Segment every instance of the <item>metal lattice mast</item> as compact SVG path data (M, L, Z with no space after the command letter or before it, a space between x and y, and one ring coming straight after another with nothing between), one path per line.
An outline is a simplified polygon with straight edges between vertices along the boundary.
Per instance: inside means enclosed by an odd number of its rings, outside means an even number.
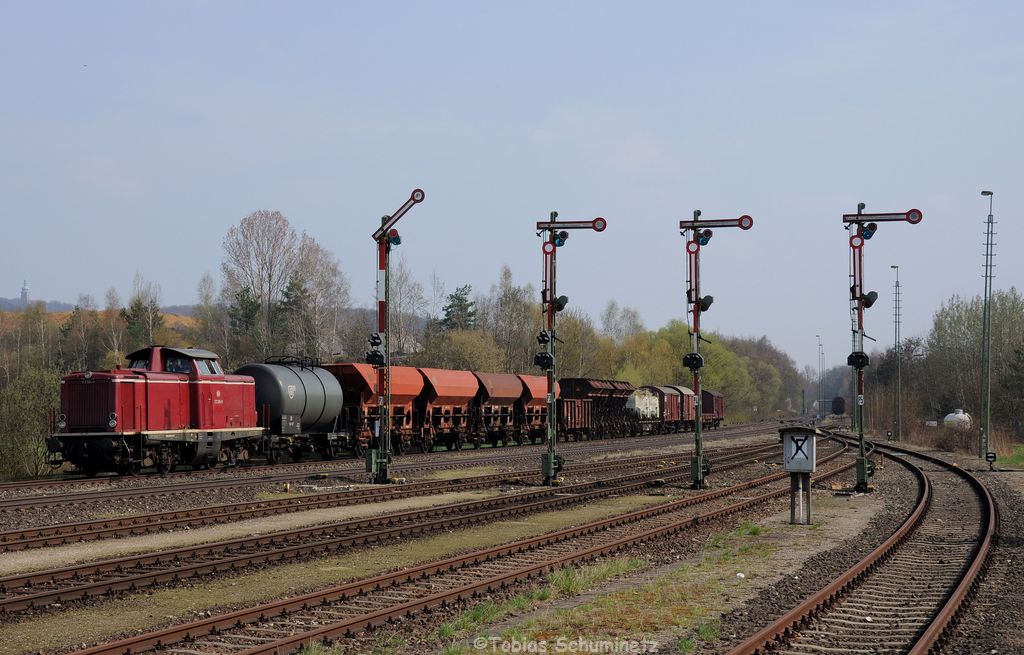
M982 195L988 197L990 204L986 224L985 256L983 273L984 283L983 311L982 360L982 423L979 433L979 457L983 457L990 450L991 401L991 299L994 262L994 246L993 191L981 191Z
M894 353L896 360L895 410L895 441L901 441L901 421L902 417L901 406L901 367L902 359L901 326L902 311L901 298L901 286L899 278L899 265L894 265L890 267L896 271L896 278L894 286Z

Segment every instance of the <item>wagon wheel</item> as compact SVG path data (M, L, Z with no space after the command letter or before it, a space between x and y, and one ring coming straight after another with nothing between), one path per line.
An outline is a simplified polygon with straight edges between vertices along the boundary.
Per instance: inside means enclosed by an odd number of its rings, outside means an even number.
M337 452L336 446L333 444L329 444L319 449L319 452L322 458L326 460L333 460L336 458Z
M407 443L401 438L396 439L398 440L393 440L393 449L396 454L401 455L405 455L407 451Z
M364 448L362 442L358 438L354 438L352 449L354 458L362 458L364 455Z
M169 449L161 449L156 461L156 469L159 474L163 475L175 471L177 464L177 457L175 453Z
M465 442L462 435L457 435L454 442L454 449L458 451L462 450Z
M434 445L430 438L424 437L421 441L421 449L423 453L428 453L432 452Z
M289 455L293 462L297 462L301 461L303 454L301 447L295 446L289 449Z

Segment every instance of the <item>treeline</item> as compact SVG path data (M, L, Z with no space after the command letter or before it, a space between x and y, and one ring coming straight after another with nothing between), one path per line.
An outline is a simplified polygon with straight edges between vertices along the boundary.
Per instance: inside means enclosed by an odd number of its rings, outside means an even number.
M983 303L981 297L965 298L953 296L935 312L931 328L926 336L902 339L899 361L902 423L904 430L911 430L929 420L941 421L945 415L961 408L974 418L975 434L982 414L982 343ZM991 311L991 406L993 430L1018 438L1024 434L1024 299L1015 288L993 292ZM871 354L871 363L865 375L866 390L865 417L867 426L881 433L893 429L896 413L897 356L893 345ZM826 394L843 395L847 400L856 397L850 393L850 368L836 367L826 374Z
M258 211L244 218L225 234L219 280L207 273L198 284L196 305L190 318L161 313L161 286L137 274L127 301L112 287L101 302L83 294L70 312L51 313L39 302L16 312L0 313L0 476L6 479L39 474L47 469L45 445L50 411L59 405L59 378L73 370L109 369L124 363L126 354L151 343L205 348L220 354L226 370L271 356L286 355L329 361L361 361L368 346L367 335L375 329L375 310L351 306L349 283L337 258L306 234L299 234L281 212ZM496 282L484 291L465 284L449 291L435 274L426 288L413 275L399 254L392 259L391 299L393 360L395 364L505 372L539 372L533 364L537 334L543 324L538 290L530 284L516 285L508 267L503 267ZM572 306L558 316L558 372L560 376L624 379L636 384L693 384L690 372L682 367L682 356L692 348L687 324L677 321L657 330L646 330L637 311L611 301L597 319ZM764 339L737 339L708 334L702 350L708 363L704 384L725 393L730 420L739 421L799 410L803 381L790 359Z

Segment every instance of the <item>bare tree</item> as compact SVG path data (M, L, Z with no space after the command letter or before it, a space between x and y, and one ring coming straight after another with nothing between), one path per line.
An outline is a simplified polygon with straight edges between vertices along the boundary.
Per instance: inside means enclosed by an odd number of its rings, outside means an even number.
M224 276L226 298L232 298L237 293L247 290L259 305L259 314L253 337L262 356L270 355L275 347L274 305L279 302L299 259L299 237L285 216L279 211L259 210L243 218L238 225L229 229L223 241L224 255L221 268Z
M392 347L396 353L408 354L414 352L419 348L422 336L417 328L421 324L428 305L422 285L413 278L405 257L400 255L393 264L389 290L390 295Z
M109 366L123 359L125 344L125 325L121 313L121 300L116 288L110 287L105 294L105 306L101 317L103 345L107 352L105 363Z

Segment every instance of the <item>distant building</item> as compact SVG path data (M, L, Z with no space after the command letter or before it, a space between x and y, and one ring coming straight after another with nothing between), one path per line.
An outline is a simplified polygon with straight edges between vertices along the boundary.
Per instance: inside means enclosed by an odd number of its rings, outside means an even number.
M30 290L26 280L25 280L21 289L20 302L22 307L27 307L29 303L29 292Z

